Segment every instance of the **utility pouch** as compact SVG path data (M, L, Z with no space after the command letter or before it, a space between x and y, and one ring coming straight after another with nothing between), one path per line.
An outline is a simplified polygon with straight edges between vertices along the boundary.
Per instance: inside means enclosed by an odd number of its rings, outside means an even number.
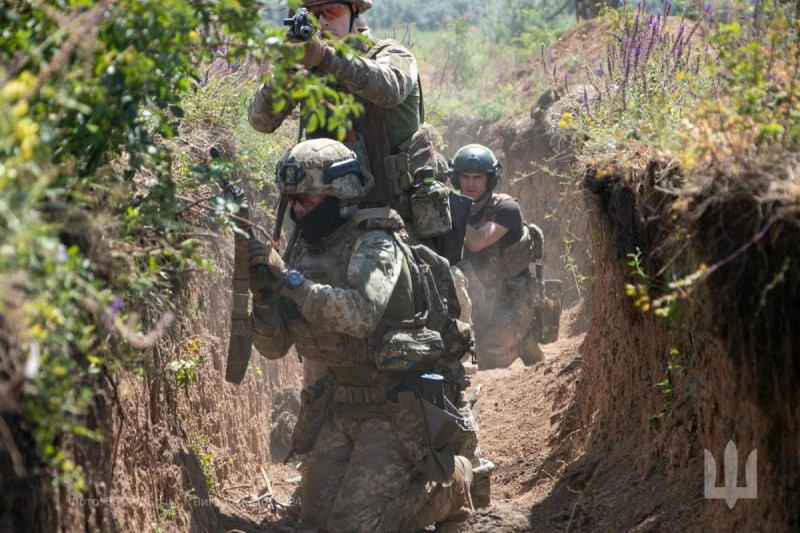
M473 330L470 325L457 319L450 319L442 337L445 348L444 356L452 360L464 360L466 355L474 355L475 351L475 339Z
M531 247L531 260L534 262L538 261L543 258L544 248L544 239L543 232L536 224L527 224L528 229L532 240Z
M497 263L493 269L498 276L500 280L505 281L510 279L529 269L529 265L532 260L532 238L528 226L523 226L523 234L519 241L509 246L502 252L502 256L497 259Z
M432 239L434 248L437 253L448 260L450 264L454 265L460 262L463 258L464 243L468 221L473 202L468 197L459 194L453 191L449 191L449 204L452 223L451 224L451 231Z
M391 198L395 197L411 187L412 183L409 171L409 157L408 153L402 152L392 156L386 156L384 159L384 168L386 183Z
M534 318L532 326L534 337L539 344L549 344L554 342L558 339L560 324L562 289L562 284L561 280L544 280L544 286L545 300L537 305L534 314Z
M332 383L326 377L319 380L314 384L306 387L301 391L301 405L294 431L292 435L292 447L294 453L300 455L308 453L312 450L320 430L329 413L333 391Z
M419 239L427 239L446 234L452 230L452 224L449 189L442 184L435 180L433 167L428 166L418 170L415 176L415 182L419 182L410 200L413 222L414 232Z
M430 399L442 402L442 408L423 397L422 389L427 389L427 395L436 387L416 387L408 383L402 383L387 393L386 407L391 419L393 435L402 456L417 467L429 481L444 483L451 481L455 467L453 442L459 432L463 431L464 422L459 412L444 395L433 394Z
M374 360L378 370L397 371L411 370L418 371L424 371L430 368L443 354L444 346L441 335L437 332L427 328L421 328L404 330L400 329L390 330L384 334L375 352Z

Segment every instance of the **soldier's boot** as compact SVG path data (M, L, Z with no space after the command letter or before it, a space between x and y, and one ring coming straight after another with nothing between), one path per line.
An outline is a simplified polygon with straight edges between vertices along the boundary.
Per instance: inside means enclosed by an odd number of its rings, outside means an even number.
M459 533L466 530L466 522L472 514L474 509L471 493L471 489L473 482L473 470L470 461L465 457L457 455L455 458L455 469L452 484L453 489L450 510L449 514L443 522L437 523L435 531L443 533Z
M473 482L471 488L471 492L472 502L475 509L487 508L490 504L491 480L492 471L495 469L495 465L490 461L480 457L480 466L473 468Z
M509 367L517 357L514 348L516 341L513 333L507 328L500 326L492 326L480 340L477 352L478 366L481 370Z

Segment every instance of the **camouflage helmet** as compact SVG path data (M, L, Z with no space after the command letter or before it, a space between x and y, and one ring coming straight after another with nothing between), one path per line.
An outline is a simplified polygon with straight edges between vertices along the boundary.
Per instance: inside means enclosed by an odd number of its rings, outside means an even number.
M362 197L374 186L374 178L358 161L354 152L338 141L325 138L319 138L301 142L285 153L276 168L276 180L281 195L300 194L319 194L336 197L342 200L354 200Z
M463 147L457 151L454 157L450 162L450 166L452 171L451 178L451 182L456 189L460 189L460 184L458 178L458 173L466 171L486 172L488 177L487 184L487 190L491 190L496 187L500 176L499 171L502 167L502 163L497 159L492 151L483 145L477 144L471 144Z
M350 4L353 8L356 14L360 15L371 8L373 4L373 0L303 0L303 7L310 7L324 4L337 3L343 3Z

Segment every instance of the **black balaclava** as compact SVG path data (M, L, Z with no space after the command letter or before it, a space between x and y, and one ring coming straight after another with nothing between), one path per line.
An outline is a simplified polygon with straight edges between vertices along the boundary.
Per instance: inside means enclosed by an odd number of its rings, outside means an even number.
M290 218L298 227L301 235L306 242L315 243L329 235L348 221L348 219L341 216L339 207L339 198L332 196L328 196L315 208L299 219L297 219L293 208L290 211Z

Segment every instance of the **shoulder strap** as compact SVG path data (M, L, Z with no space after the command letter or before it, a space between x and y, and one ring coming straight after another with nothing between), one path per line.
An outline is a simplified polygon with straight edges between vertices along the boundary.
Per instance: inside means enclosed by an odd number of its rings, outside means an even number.
M393 46L405 47L402 43L394 39L387 38L375 41L372 47L367 52L364 56L368 59L374 60L381 51ZM425 120L424 100L421 79L418 74L417 81L417 85L419 93L419 121L421 125Z

